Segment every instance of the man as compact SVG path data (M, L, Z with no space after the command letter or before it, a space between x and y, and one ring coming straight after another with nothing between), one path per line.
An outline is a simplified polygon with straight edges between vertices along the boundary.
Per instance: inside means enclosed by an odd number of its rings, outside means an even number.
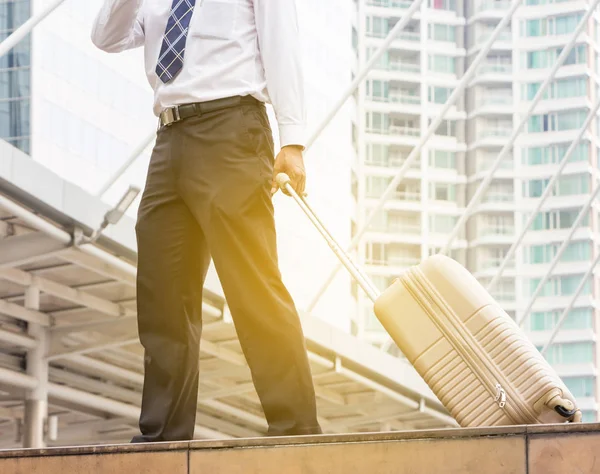
M92 39L96 47L111 53L144 46L147 77L155 92L154 112L159 118L159 127L137 220L138 260L137 294L139 338L145 349L145 374L139 435L132 442L192 440L197 406L199 347L201 324L202 290L211 255L222 284L236 330L269 426L268 435L293 435L321 433L316 413L314 388L298 313L279 273L272 196L277 188L273 176L286 171L299 194L305 190L305 174L303 160L305 115L296 6L293 0L106 0L93 26ZM272 102L278 121L282 149L274 161L274 145L264 102Z

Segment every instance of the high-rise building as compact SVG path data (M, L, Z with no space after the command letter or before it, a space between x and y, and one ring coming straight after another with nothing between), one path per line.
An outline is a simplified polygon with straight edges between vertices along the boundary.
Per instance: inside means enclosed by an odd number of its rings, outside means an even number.
M590 2L525 0L507 27L501 33L465 91L449 112L360 244L358 255L382 290L407 267L440 249L495 159L526 112L537 91L582 18ZM354 164L352 193L356 201L354 228L360 228L374 205L511 5L508 1L467 0L426 0L389 48L357 94L358 111L354 144L358 159ZM451 256L466 266L485 286L489 283L521 230L562 158L579 131L598 96L597 54L598 20L593 16L491 183L478 207L453 244ZM588 197L596 186L598 126L597 118L586 132L547 203L492 292L510 316L519 320ZM598 323L598 279L592 279L584 288L546 356L579 400L586 421L597 420L598 364L595 329ZM598 251L598 206L593 205L522 326L536 345L542 349ZM354 42L357 66L362 67L412 3L404 0L357 0L355 4ZM353 292L359 306L357 333L378 345L388 338L372 313L372 307L356 288Z

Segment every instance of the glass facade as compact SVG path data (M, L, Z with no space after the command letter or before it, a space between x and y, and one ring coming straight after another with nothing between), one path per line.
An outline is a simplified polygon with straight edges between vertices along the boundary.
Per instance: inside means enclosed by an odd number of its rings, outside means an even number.
M0 138L29 154L30 150L30 61L31 42L30 37L27 37L6 54L0 58ZM30 0L0 0L0 41L5 40L11 33L28 19L30 15Z

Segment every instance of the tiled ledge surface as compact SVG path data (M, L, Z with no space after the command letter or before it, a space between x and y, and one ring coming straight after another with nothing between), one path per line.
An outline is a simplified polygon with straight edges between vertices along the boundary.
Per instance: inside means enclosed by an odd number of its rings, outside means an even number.
M35 450L0 451L0 474L128 473L211 474L410 474L420 473L469 474L541 474L600 473L600 424L572 424L568 425L543 425L472 429L462 429L364 434L202 441L140 445L97 446Z

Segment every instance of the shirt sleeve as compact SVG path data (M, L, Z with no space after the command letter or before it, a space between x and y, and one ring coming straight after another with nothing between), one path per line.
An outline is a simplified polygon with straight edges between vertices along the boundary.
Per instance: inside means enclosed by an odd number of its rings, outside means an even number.
M293 145L306 146L305 127L306 116L304 90L304 80L301 61L301 46L296 5L296 0L253 0L259 47L266 78L268 91L279 126L280 146Z
M103 5L93 25L91 36L92 42L100 49L105 51L114 53L142 46L144 42L144 35L143 20L140 11L143 0L105 0Z

